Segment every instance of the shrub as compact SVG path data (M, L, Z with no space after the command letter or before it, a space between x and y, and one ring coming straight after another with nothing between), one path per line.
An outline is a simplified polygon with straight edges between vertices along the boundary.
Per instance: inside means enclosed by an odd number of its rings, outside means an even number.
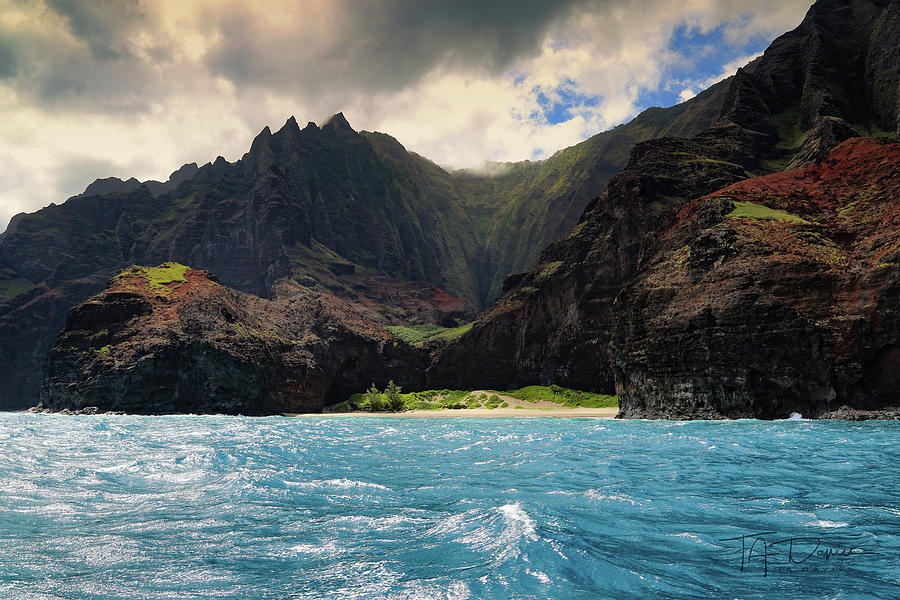
M397 411L403 409L403 401L400 395L401 390L400 386L397 386L391 379L388 384L385 390L386 400L386 407L388 410Z
M374 411L378 411L382 409L381 395L373 382L371 386L364 395L366 401L367 401L369 410Z

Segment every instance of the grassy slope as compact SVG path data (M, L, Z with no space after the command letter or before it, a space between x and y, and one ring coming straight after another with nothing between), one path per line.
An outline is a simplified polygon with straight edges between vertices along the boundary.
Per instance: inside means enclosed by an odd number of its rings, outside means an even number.
M459 337L471 329L473 323L466 323L454 328L449 328L434 324L429 324L409 326L390 326L386 327L394 336L410 344L419 345L424 343L429 340L434 340L439 339L448 341Z
M808 222L802 218L782 210L770 208L762 205L749 202L735 201L734 204L735 208L726 216L730 218L744 218L770 220L785 222L805 224Z
M453 390L432 390L400 394L403 404L402 410L429 410L481 408L494 409L500 407L505 408L512 404L514 408L530 408L527 404L550 403L567 408L583 407L587 408L618 407L617 397L552 386L529 386L518 390L501 391L487 390L475 391ZM370 410L369 403L364 394L359 393L353 395L346 401L333 408L338 411ZM380 394L381 405L385 405L384 394ZM514 404L519 400L524 404Z

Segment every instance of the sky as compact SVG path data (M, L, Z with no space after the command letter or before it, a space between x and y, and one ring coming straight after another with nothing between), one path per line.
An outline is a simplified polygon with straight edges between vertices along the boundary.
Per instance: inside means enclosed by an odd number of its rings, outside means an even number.
M16 212L29 212L79 193L95 178L112 177L162 180L184 163L239 159L263 126L279 129L289 116L318 123L341 111L356 130L386 131L412 150L448 168L477 167L487 161L537 160L634 117L645 107L674 105L727 76L762 52L773 38L799 25L812 0L267 0L159 1L127 0L0 0L0 232Z

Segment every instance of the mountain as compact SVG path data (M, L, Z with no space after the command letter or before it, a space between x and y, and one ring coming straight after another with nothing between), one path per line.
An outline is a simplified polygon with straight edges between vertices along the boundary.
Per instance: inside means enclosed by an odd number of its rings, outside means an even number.
M822 160L834 146L850 136L896 131L898 125L900 22L897 2L819 0L798 28L775 40L764 54L730 79L716 125L691 138L666 138L640 143L632 151L628 167L611 181L603 195L592 201L571 233L546 249L537 268L507 279L504 294L475 324L470 332L442 351L429 369L429 386L511 388L540 382L619 394L623 416L781 415L794 405L821 413L838 402L860 409L860 393L849 391L847 380L818 377L835 389L832 403L796 402L788 395L769 397L781 388L779 371L754 370L756 382L743 388L741 400L729 406L728 394L700 375L697 368L723 372L730 367L728 355L709 351L689 374L683 355L693 357L705 347L695 338L685 337L688 347L664 336L668 317L695 313L699 319L716 317L714 284L707 285L706 296L693 288L695 280L682 278L666 292L684 299L684 304L667 305L666 312L640 311L640 298L630 295L639 283L658 284L647 269L663 264L680 266L707 254L708 248L724 246L724 256L713 256L712 263L752 249L707 229L702 210L687 227L698 235L695 245L661 246L689 203L738 181ZM897 367L889 337L859 333L853 343L876 345L870 350L855 346L845 364L869 365L872 359L892 367L877 380L891 382ZM764 269L765 255L747 256L745 262L759 266L755 274L746 273L740 285L765 288L796 285L798 274ZM822 227L820 244L844 255L854 255L860 232L843 235L834 221ZM892 174L882 156L866 185L847 183L847 193L877 192L892 200L892 186L879 180ZM874 309L890 315L897 310L898 298L884 272L865 280L885 299ZM748 319L759 318L761 328L779 329L781 312L756 313L732 310L727 317L751 331ZM787 336L777 340L777 349L761 344L758 351L813 360L808 347ZM810 301L802 318L812 324L828 316L833 300L825 293ZM717 329L717 349L732 343L748 352L753 346L732 329ZM825 202L800 178L781 192L810 198L810 202ZM782 205L798 210L785 198L766 198L759 206L776 211ZM800 211L811 224L825 219L809 206ZM837 279L825 289L844 294L849 281ZM645 387L637 364L655 374ZM826 319L818 332L825 337L834 323ZM835 165L835 173L852 172L859 167ZM795 268L817 270L822 266L800 262ZM639 342L654 339L653 354ZM846 158L840 153L831 157L839 163ZM894 269L890 260L878 269ZM682 327L701 327L703 320ZM884 223L892 236L893 222Z
M20 408L36 402L44 360L72 307L102 290L107 279L130 264L158 264L171 260L215 272L225 285L265 298L279 281L287 279L316 291L331 293L348 301L370 318L389 324L411 324L472 317L475 307L484 306L499 294L501 282L512 271L534 264L541 248L567 231L590 199L624 163L633 143L668 133L690 133L705 128L716 116L724 99L724 83L670 109L648 109L630 123L599 134L542 162L513 163L490 176L448 171L409 151L388 134L355 131L340 113L319 127L310 122L301 130L293 116L274 134L267 127L254 139L249 152L233 164L220 158L199 168L191 162L173 173L167 182L101 179L64 203L15 217L0 241L0 363L0 407ZM446 290L470 304L445 303Z
M647 109L630 122L598 134L576 145L558 152L545 161L508 164L497 174L487 177L460 170L452 176L460 188L465 210L481 228L476 230L484 255L481 265L481 305L485 306L500 295L503 281L509 274L529 268L537 263L542 249L571 230L588 202L603 189L611 177L626 165L631 148L639 142L670 135L694 135L711 126L718 117L727 85L722 81L688 101L672 107Z
M389 136L356 133L339 113L320 128L311 123L301 130L293 117L274 135L266 128L254 141L249 152L233 165L221 158L188 172L175 189L156 195L151 185L122 182L111 186L119 190L101 195L82 195L18 218L0 245L0 352L4 369L0 370L0 407L17 407L35 402L43 362L71 307L102 290L107 279L130 264L188 263L216 272L224 284L246 293L267 297L281 279L341 296L388 324L410 324L472 315L472 306L449 298L435 283L470 298L477 298L477 281L467 265L476 261L476 243L469 220L451 192L440 189L448 174L436 165L407 152Z

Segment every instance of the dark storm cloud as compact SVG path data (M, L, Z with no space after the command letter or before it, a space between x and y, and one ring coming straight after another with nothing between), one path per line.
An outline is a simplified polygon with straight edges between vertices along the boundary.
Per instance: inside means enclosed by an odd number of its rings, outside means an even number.
M336 17L328 21L330 30L324 38L317 32L300 27L296 30L282 30L252 16L249 8L227 14L210 14L207 24L222 33L220 40L207 54L204 61L210 70L237 83L291 89L353 88L361 92L399 89L417 81L437 66L496 75L518 58L536 53L549 26L570 13L576 5L588 3L583 0L508 0L492 2L477 0L438 1L396 0L373 2L349 0L330 4L329 12Z
M224 77L240 88L249 86L294 93L310 98L327 93L363 93L403 89L438 67L490 75L503 71L516 59L539 51L546 29L589 0L463 0L451 1L425 0L333 0L315 8L313 2L228 2L194 7L201 17L191 24L210 43L197 62L184 57L179 31L167 31L160 14L167 9L158 3L139 0L45 0L31 29L0 26L0 78L14 78L14 87L37 103L94 112L146 111L155 101L180 88L189 88L202 76ZM26 2L18 6L42 6Z
M141 20L143 15L137 0L92 0L88 2L81 0L48 0L48 6L68 21L72 34L87 42L94 58L98 60L112 60L130 54L126 37Z
M6 77L15 89L36 104L100 112L143 111L149 106L155 91L161 91L159 67L172 56L168 49L169 38L152 11L155 5L148 4L149 9L136 0L46 0L45 4L26 2L13 3L12 7L30 10L31 19L24 23L0 24L0 77Z
M64 199L83 192L87 185L96 179L107 177L119 171L118 166L112 161L87 157L71 157L54 169L53 173L58 197Z
M12 44L7 40L0 36L0 78L6 78L14 76L17 72L18 68L17 61L17 57Z

